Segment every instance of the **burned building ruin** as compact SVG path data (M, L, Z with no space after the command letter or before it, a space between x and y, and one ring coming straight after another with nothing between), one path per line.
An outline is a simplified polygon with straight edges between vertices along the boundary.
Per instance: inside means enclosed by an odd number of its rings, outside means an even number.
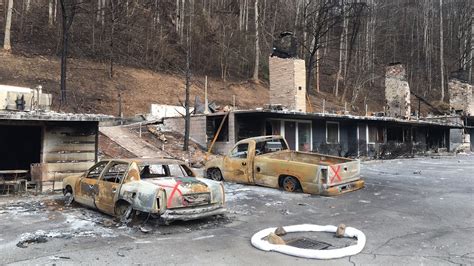
M21 184L26 187L26 183L36 185L40 188L43 184L56 184L56 188L60 188L59 182L66 176L81 173L86 170L98 160L98 127L99 121L111 120L111 116L84 114L67 114L50 111L51 103L50 95L45 95L34 89L6 86L1 86L0 91L2 101L0 107L0 192L14 190ZM24 98L24 106L18 106L14 101Z
M459 71L453 72L448 83L449 99L449 105L452 112L449 118L444 118L454 121L458 124L463 125L463 128L459 129L451 129L451 135L452 151L459 152L474 151L474 90L474 86L468 82L468 72L460 69Z

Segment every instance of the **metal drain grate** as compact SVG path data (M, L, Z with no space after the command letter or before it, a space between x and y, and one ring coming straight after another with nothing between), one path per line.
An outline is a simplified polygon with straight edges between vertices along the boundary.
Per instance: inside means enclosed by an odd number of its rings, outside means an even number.
M287 241L287 245L288 245L299 248L307 249L322 250L326 249L332 245L328 243L308 238L298 238L300 239L295 239Z

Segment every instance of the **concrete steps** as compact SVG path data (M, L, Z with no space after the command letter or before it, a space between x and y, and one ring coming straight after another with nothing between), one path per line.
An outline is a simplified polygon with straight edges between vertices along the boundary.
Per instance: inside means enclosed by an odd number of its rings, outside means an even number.
M168 155L156 147L148 143L144 140L140 138L136 133L131 132L129 128L121 126L116 126L112 127L101 127L99 130L100 132L125 149L134 154L135 156L144 158L159 157L164 157L168 156Z

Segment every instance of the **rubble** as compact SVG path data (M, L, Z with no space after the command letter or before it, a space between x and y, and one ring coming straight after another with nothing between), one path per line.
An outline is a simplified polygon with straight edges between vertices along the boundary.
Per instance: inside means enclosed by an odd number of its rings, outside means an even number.
M268 235L268 242L272 244L279 245L286 245L285 241L279 236L276 234L272 232Z
M282 226L281 226L277 227L277 228L274 233L278 236L281 236L286 235L286 232Z
M47 237L45 232L43 231L38 232L34 234L28 233L25 234L21 236L20 241L15 245L18 247L23 248L27 248L30 244L37 243L46 243L47 241Z
M343 238L345 233L346 227L346 225L344 224L340 224L337 228L336 232L335 233L336 237L342 238L342 236Z

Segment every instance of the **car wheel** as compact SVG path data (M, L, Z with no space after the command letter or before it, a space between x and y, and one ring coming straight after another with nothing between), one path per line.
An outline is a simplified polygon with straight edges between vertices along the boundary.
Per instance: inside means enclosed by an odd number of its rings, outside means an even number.
M120 203L122 204L118 204L115 209L116 209L115 212L117 216L120 220L120 222L127 224L127 223L131 222L131 221L133 217L133 209L131 204L130 204Z
M220 170L216 168L212 168L214 169L209 169L208 172L208 178L209 178L216 181L222 181L223 179L222 175Z
M297 181L294 177L288 176L286 177L285 177L283 181L282 186L284 190L290 192L294 192L298 190L299 188L299 184L298 179Z
M64 195L64 204L65 206L69 206L74 202L74 198L72 192L68 191L66 191Z

